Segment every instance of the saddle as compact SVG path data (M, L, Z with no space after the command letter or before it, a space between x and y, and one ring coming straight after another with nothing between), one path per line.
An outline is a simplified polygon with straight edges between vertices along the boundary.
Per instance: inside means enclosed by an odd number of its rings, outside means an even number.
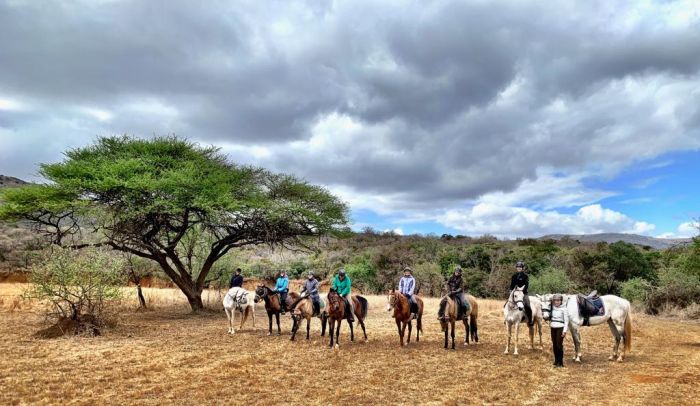
M601 298L597 294L595 290L587 295L579 294L577 296L577 301L580 313L584 319L583 326L590 326L590 317L601 316L605 314L604 308L604 304Z

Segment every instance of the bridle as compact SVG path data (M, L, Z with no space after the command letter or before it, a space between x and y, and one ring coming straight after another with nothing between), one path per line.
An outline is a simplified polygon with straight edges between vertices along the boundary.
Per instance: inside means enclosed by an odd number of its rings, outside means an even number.
M524 308L524 296L523 299L516 300L514 295L515 293L515 288L511 293L508 300L509 308L513 309L518 307L517 304L519 303L523 305Z

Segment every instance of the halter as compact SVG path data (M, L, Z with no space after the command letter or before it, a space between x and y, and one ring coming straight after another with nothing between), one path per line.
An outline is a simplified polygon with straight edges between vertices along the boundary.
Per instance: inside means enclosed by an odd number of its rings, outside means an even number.
M510 308L514 308L517 307L517 304L520 303L524 305L524 297L523 299L515 300L514 296L515 290L515 289L511 291L508 302Z

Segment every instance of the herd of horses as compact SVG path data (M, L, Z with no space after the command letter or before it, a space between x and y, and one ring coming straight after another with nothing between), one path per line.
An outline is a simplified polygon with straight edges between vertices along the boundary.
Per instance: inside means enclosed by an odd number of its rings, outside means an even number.
M332 289L321 301L320 311L315 312L310 296L302 296L295 292L288 292L286 306L292 318L291 338L293 342L302 321L306 319L306 340L310 338L311 318L319 318L321 322L321 337L325 336L327 325L330 339L329 346L338 348L342 321L346 320L350 330L350 340L354 341L353 323L349 319L345 300ZM274 317L277 327L277 335L281 335L280 318L282 307L280 295L265 285L259 285L254 292L237 287L231 288L224 297L223 304L228 318L230 334L234 334L235 312L241 313L240 329L251 315L255 327L255 303L264 302L269 324L268 335L272 335ZM631 349L632 327L630 302L613 294L600 296L604 305L604 314L592 317L588 321L590 326L608 324L614 339L612 354L609 359L621 362ZM445 311L440 323L444 336L444 349L455 349L455 326L461 321L465 332L464 345L470 345L470 340L478 344L478 319L479 307L477 299L468 294L464 296L470 305L466 316L461 320L457 318L458 309L454 300L448 296L440 298L440 305ZM396 324L401 347L411 342L414 319L416 323L414 341L419 342L422 331L423 301L418 295L413 296L418 306L415 316L411 313L409 300L402 294L392 289L387 296L387 311L391 312ZM516 288L511 291L503 309L507 340L504 354L509 354L512 343L513 355L518 355L518 339L520 324L526 323L523 288ZM542 322L548 320L552 305L552 294L529 296L534 324L529 328L530 348L535 349L535 332L539 333L539 348L543 348L542 337ZM576 295L562 295L569 314L569 325L575 348L574 361L582 362L580 328L584 323L584 318L581 314ZM368 311L368 301L360 295L353 295L348 303L352 307L357 323L362 329L365 342L367 338L365 323ZM621 350L620 343L625 343Z

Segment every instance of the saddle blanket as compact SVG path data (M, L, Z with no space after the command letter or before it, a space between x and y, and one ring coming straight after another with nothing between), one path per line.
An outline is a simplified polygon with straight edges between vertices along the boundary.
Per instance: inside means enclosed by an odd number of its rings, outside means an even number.
M602 299L597 296L594 298L588 298L580 296L579 305L581 312L584 317L590 317L601 316L605 314L604 304Z

